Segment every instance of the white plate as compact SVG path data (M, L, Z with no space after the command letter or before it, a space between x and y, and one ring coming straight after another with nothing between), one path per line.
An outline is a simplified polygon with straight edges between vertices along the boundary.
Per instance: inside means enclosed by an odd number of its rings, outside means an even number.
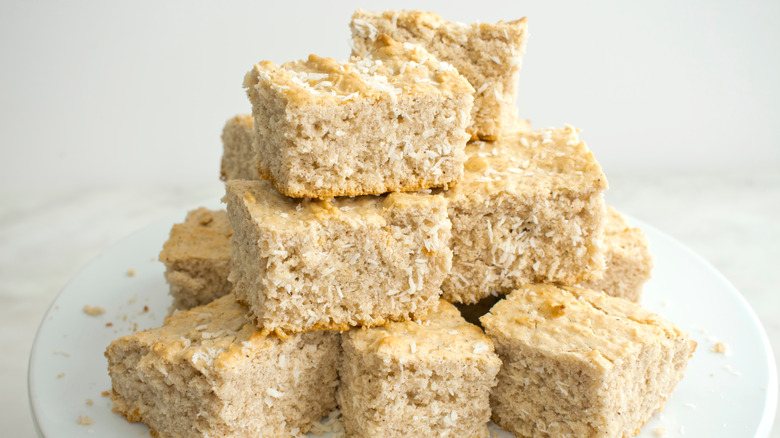
M111 388L103 352L111 340L122 335L161 324L171 300L163 276L163 265L156 259L173 223L183 221L183 212L144 228L119 242L93 261L65 287L50 307L39 328L30 358L29 375L30 403L39 433L46 437L109 436L118 438L148 436L147 426L129 423L117 414L112 413L110 400L100 395ZM643 305L677 323L699 343L685 377L666 404L662 414L656 414L642 429L641 437L657 436L656 429L663 427L670 437L684 434L688 437L768 437L777 401L777 377L774 361L766 335L753 311L734 287L705 261L671 238L636 220L630 222L643 228L649 237L656 262L653 279L646 285ZM83 312L84 305L103 307L107 311L101 316L90 316ZM729 355L716 353L710 350L716 341L729 345ZM92 418L92 425L77 425L79 416ZM129 269L135 270L135 276L126 275ZM216 202L210 208L220 208Z

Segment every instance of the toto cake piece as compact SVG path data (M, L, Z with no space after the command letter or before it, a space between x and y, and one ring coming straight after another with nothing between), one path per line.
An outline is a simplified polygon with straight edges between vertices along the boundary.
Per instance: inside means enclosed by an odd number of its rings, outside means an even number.
M249 115L237 115L226 122L222 135L223 149L223 155L221 163L221 179L224 181L232 179L258 179L259 175L256 168L255 161L255 157L256 153L253 147L254 129L253 118Z
M630 228L625 218L612 207L608 206L605 224L605 260L606 268L602 279L584 282L581 286L595 290L601 290L612 296L624 298L636 302L640 301L644 283L650 278L653 264L653 259L649 251L647 238L641 228Z
M545 285L534 285L521 287L497 303L481 321L503 363L496 386L491 394L492 420L517 436L626 437L639 433L641 426L661 407L683 376L696 344L673 324L629 301L586 289Z
M518 78L527 39L527 24L525 18L509 22L466 24L449 22L434 13L422 11L388 11L379 13L357 10L353 15L351 23L353 54L364 55L370 51L373 42L383 33L397 40L421 45L441 60L450 63L469 81L476 91L471 117L471 123L467 129L475 138L494 140L500 137L507 125L511 125L517 114L516 99Z
M141 421L149 425L153 435L161 437L204 436L220 437L299 436L336 406L337 362L340 352L339 333L323 331L311 332L292 336L284 340L261 335L246 316L246 310L229 294L207 305L176 313L167 318L163 326L122 337L112 342L107 349L108 367L112 381L114 409L131 421Z
M487 434L486 426L490 416L489 393L501 364L490 341L479 328L466 322L452 305L442 300L424 323L398 322L369 329L355 328L342 335L343 354L339 368L341 382L337 394L347 436L364 437L400 437L439 436L484 438Z
M255 152L253 144L254 134L254 123L252 117L248 115L237 115L226 123L222 135L224 150L222 161L221 179L225 181L231 179L244 179L251 180L259 178L255 163ZM518 118L508 129L519 131L530 131L530 121Z
M397 43L385 35L372 42L364 57L344 63L312 55L305 61L297 61L278 66L267 60L258 64L245 76L244 86L252 103L256 134L257 167L261 177L269 180L286 196L326 199L334 196L380 194L392 191L411 191L435 187L445 187L458 181L462 177L463 150L469 137L465 131L473 101L474 88L449 64L440 62L418 45Z
M611 206L607 206L605 221L604 251L606 264L603 279L583 283L581 286L589 289L603 291L611 296L624 298L639 303L643 284L649 279L653 261L648 249L647 239L641 229L629 227L624 217ZM489 312L490 308L500 300L500 296L488 295L476 303L468 304L455 304L466 321L481 327L479 318Z
M443 297L449 301L471 304L488 295L506 293L521 284L543 282L574 284L602 276L604 267L603 244L603 222L605 211L603 196L607 183L600 166L572 126L563 128L511 133L494 143L478 142L469 144L463 182L443 193L449 201L449 214L452 224L453 267L451 275L442 283Z
M184 223L173 225L169 238L164 244L158 259L166 265L165 277L170 286L170 293L174 299L171 310L186 309L207 303L230 292L233 288L228 279L230 268L230 238L232 230L225 211L214 211L201 207L188 213Z
M249 306L258 325L265 332L275 331L279 333L321 329L346 330L353 326L375 326L391 321L423 318L437 305L441 283L451 268L450 227L445 200L442 196L419 193L394 193L384 196L368 196L320 201L288 198L276 191L268 181L227 181L225 198L230 221L235 231L232 241L232 267L230 279L234 284L237 298Z

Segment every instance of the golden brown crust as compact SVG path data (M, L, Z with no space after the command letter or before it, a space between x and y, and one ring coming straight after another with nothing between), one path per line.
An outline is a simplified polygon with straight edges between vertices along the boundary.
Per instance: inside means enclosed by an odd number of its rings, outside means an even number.
M294 61L279 66L270 61L261 61L245 76L244 87L249 89L260 86L267 86L275 89L292 101L307 101L313 99L334 99L344 102L350 101L355 93L362 97L387 94L393 88L408 94L439 92L444 93L473 93L474 89L456 70L446 63L442 63L420 46L400 43L385 35L379 35L371 44L372 50L366 59L354 59L347 63L340 63L333 59L312 54L306 61ZM377 80L379 76L386 80Z

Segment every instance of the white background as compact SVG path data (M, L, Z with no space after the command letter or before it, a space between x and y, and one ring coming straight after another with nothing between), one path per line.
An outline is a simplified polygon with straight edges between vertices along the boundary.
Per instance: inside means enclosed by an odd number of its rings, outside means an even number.
M780 230L776 219L780 213L780 1L680 1L408 2L216 2L1 1L0 8L0 301L0 423L7 425L0 436L32 437L25 397L25 364L34 330L57 291L90 258L133 229L205 197L219 196L220 131L228 117L251 110L241 86L244 73L258 60L289 61L315 53L342 59L348 57L349 18L356 7L372 10L415 8L432 10L451 20L469 22L529 17L530 35L518 95L519 112L537 127L576 125L603 166L613 188L610 202L674 235L706 256L733 281L753 305L779 349L780 315L777 287L780 281Z
M609 174L659 170L719 172L778 169L780 156L780 1L745 1L465 2L352 1L332 2L164 2L4 1L0 7L0 141L0 186L7 192L22 186L46 191L51 187L128 186L209 182L218 176L221 128L228 117L251 110L241 86L244 73L257 61L268 59L281 63L315 53L342 59L348 57L349 19L356 6L376 10L407 7L431 9L452 20L468 22L529 17L530 36L519 91L520 114L539 127L572 124L584 130L583 135Z

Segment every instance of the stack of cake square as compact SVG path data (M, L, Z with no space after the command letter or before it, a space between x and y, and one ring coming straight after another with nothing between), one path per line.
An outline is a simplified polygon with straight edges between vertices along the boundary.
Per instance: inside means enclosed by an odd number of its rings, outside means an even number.
M226 211L195 210L173 228L161 254L174 303L164 326L118 339L107 348L115 409L129 420L146 422L157 436L297 436L338 406L348 437L485 436L490 418L519 436L610 436L635 434L679 382L694 345L683 332L637 305L652 265L644 235L603 202L607 181L596 159L571 125L534 131L516 115L515 94L527 36L526 19L492 24L455 24L425 11L357 12L351 17L352 57L344 63L310 54L309 59L278 65L266 60L255 65L243 79L253 112L230 119L224 127L221 175L226 187ZM616 394L618 387L632 388L630 394ZM644 381L652 369L655 385Z

